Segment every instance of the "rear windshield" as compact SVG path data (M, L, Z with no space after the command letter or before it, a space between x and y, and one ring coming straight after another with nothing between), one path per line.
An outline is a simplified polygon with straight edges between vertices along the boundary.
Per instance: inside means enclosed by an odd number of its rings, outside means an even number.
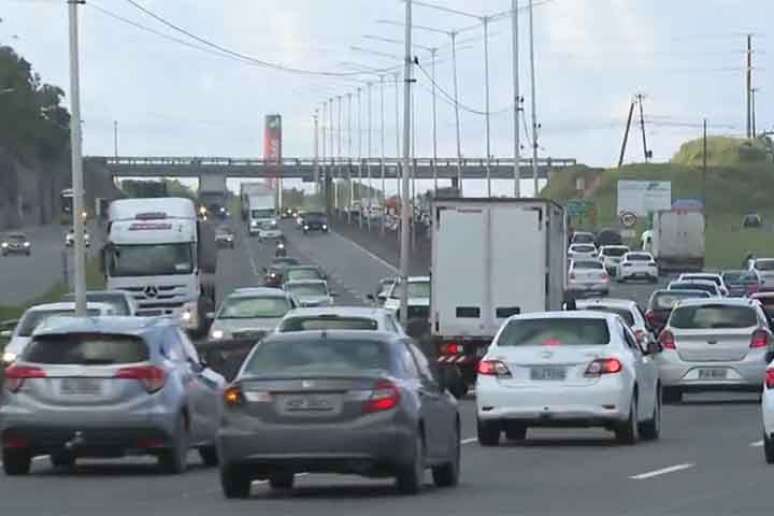
M723 274L723 279L726 284L733 285L752 285L758 283L758 279L757 275L753 272L728 272Z
M756 297L755 299L765 306L768 307L774 306L774 296L764 296L762 297Z
M97 334L77 334L48 335L36 337L25 349L22 355L24 361L35 363L51 364L109 365L142 362L149 359L148 348L141 338L132 336Z
M408 298L429 298L431 293L431 287L430 282L416 281L408 282ZM402 295L402 284L395 284L389 297L396 299L400 299Z
M306 280L313 279L311 280L321 279L321 276L318 270L312 269L291 269L286 272L287 280L290 281Z
M716 294L717 290L715 285L704 284L700 283L688 282L684 282L682 283L674 283L669 285L669 290L699 290L707 292L712 294Z
M685 329L713 329L748 328L757 325L758 321L755 312L752 308L743 306L711 305L704 305L700 306L687 306L674 308L668 324L674 328Z
M651 255L645 254L629 254L625 257L627 261L651 261L652 259Z
M774 260L757 260L755 263L755 267L757 270L766 271L770 271L774 270Z
M555 318L514 320L507 323L500 336L497 345L502 347L519 346L568 345L605 345L609 343L610 339L607 322L601 319L575 318Z
M305 297L306 296L327 296L328 292L325 283L310 283L308 284L287 284L286 289L295 296Z
M272 297L234 297L226 299L223 306L217 316L217 319L241 319L264 318L279 318L284 316L290 309L289 303L285 297L270 296Z
M584 233L575 233L572 240L575 243L594 243L595 239L594 234Z
M685 299L706 298L710 297L708 292L697 290L677 290L666 293L657 293L652 299L650 304L653 309L671 310L677 302Z
M603 269L603 265L599 262L594 260L587 260L583 261L576 261L572 264L574 269L596 269L600 270Z
M634 325L634 317L631 311L627 309L608 306L597 306L593 305L591 306L584 306L581 310L586 310L613 314L618 315L623 318L626 324L630 327Z
M122 316L126 316L130 315L130 308L126 300L122 295L108 294L95 294L87 293L86 298L88 303L89 302L109 304L113 309L115 315ZM68 294L61 299L64 301L74 301L74 294Z
M27 337L31 336L37 326L43 323L49 318L59 316L74 316L74 310L34 310L28 312L22 319L20 323L18 335L23 337ZM95 309L91 309L86 311L88 316L96 316L100 315L99 311Z
M374 331L378 329L378 324L376 320L370 318L360 317L291 317L282 321L279 328L279 332L288 332L318 330L363 330Z
M586 253L594 252L596 249L593 245L588 245L582 244L584 245L573 245L571 249L571 250L575 252Z
M607 256L619 257L629 252L629 248L625 247L606 247L602 249L602 255Z
M274 341L268 340L260 344L245 367L244 373L250 375L339 375L370 374L390 369L389 350L383 342L372 340L339 340L320 337L315 339L304 338L296 341Z
M722 284L720 277L713 275L686 274L682 278L683 280L688 281L695 281L697 280L702 281L709 281L714 283L719 286Z

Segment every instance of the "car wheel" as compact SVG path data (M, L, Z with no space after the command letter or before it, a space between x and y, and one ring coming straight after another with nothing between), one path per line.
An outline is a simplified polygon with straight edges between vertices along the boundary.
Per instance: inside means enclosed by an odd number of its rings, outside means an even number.
M628 417L625 421L618 424L615 428L615 435L618 443L628 445L633 445L637 443L639 439L639 425L637 419L638 409L637 394L633 393Z
M76 459L74 455L66 451L59 451L61 452L52 453L50 456L50 462L54 468L69 469L74 468Z
M233 465L220 468L220 473L221 485L224 496L229 499L244 498L248 498L250 494L252 479L247 473L243 467Z
M269 484L272 489L292 489L294 484L294 474L289 472L279 472L277 473L272 473L269 479Z
M478 441L481 446L487 446L487 447L499 445L501 430L499 422L485 421L478 419L477 422L477 435Z
M774 441L768 436L764 434L764 454L767 464L774 464Z
M660 437L661 425L661 391L659 387L656 396L656 401L653 413L651 418L641 424L639 429L641 437L645 440L656 440Z
M415 444L412 463L400 466L396 478L398 491L403 494L414 494L418 493L422 485L424 478L424 447L421 433L418 430L415 440Z
M161 452L158 458L159 466L164 473L175 475L184 473L187 466L188 444L188 432L185 417L180 415L177 422L175 433L173 437L171 446Z
M198 452L204 465L208 467L213 467L218 465L219 460L217 450L215 446L206 446L199 448Z
M31 455L28 450L14 449L4 449L2 455L3 468L7 476L19 476L29 474L31 466Z
M506 423L504 426L504 431L506 439L512 441L521 441L526 438L527 428L526 426L514 423Z
M432 473L434 484L438 487L451 487L456 486L459 482L461 449L459 424L457 424L453 437L454 439L452 460L445 464L432 468Z
M672 387L663 387L663 402L667 404L676 404L681 402L683 393L679 389Z

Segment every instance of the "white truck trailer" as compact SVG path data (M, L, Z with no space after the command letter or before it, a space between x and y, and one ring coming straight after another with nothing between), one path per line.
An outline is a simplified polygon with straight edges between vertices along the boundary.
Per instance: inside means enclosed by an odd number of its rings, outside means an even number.
M668 210L655 212L653 219L653 227L651 235L650 250L658 262L660 271L702 271L704 266L705 246L705 219L703 213L699 211L681 210Z

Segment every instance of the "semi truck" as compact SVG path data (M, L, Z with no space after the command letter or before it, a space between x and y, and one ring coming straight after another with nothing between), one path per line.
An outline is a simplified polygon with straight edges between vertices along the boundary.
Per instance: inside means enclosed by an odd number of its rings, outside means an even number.
M477 365L502 324L512 315L561 309L565 294L567 223L564 208L552 201L537 199L437 199L432 202L430 334L433 349L439 366L449 382L455 395L463 396L475 381Z
M106 244L102 251L102 268L106 278L107 289L129 291L138 305L137 314L141 316L165 315L178 317L182 326L191 333L198 334L206 329L206 314L214 310L216 297L214 274L216 270L217 257L212 226L208 223L198 219L194 203L189 198L164 198L124 199L112 201L109 208Z
M660 271L666 272L673 271L702 271L704 266L705 246L705 219L703 213L697 210L663 210L655 213L653 219L653 225L650 235L650 242L643 242L643 248L651 252L658 262Z
M269 185L262 183L247 183L240 186L240 195L243 218L247 225L249 235L257 235L266 222L276 227L277 223L277 205L275 192Z

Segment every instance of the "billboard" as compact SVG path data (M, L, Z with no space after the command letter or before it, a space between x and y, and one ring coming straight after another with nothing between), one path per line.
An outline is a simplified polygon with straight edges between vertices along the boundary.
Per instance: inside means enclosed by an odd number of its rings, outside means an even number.
M670 210L672 206L671 181L653 181L619 180L617 186L617 208L616 215L619 216L624 213L631 213L641 217L646 216L650 213L661 210Z
M265 118L263 156L264 160L279 164L282 158L282 127L280 115L267 115Z

